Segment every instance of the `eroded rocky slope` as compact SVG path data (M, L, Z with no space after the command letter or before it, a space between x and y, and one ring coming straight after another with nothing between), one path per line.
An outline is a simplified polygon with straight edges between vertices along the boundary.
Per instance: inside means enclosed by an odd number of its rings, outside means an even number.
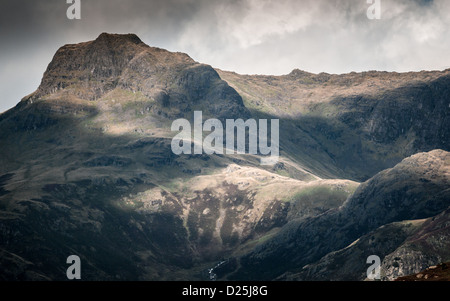
M391 279L445 258L446 210L449 205L448 176L449 124L448 71L399 74L373 72L347 75L308 74L297 70L283 77L244 76L218 70L194 61L187 55L147 46L136 35L103 34L93 41L60 47L49 65L36 92L23 98L16 107L0 115L0 280L66 280L66 258L73 254L81 256L83 280L209 280L208 269L226 261L215 272L220 279L360 279L364 272L358 258L365 255L364 250L377 251L384 260L386 277ZM182 117L191 120L194 110L201 110L205 118L280 118L280 161L272 166L261 166L258 155L175 155L171 150L171 121ZM356 264L348 263L354 257Z

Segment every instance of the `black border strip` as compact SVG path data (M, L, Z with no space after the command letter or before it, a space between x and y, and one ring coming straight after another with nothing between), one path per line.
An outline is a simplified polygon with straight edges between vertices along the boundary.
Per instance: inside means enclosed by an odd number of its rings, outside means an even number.
M439 292L447 291L450 287L450 282L346 282L342 281L334 282L233 282L180 282L176 281L170 282L147 281L137 282L103 282L65 281L63 282L0 282L0 290L2 295L9 293L16 297L38 297L36 296L62 298L69 297L84 300L88 297L105 297L124 298L128 299L132 296L144 296L146 300L154 300L157 296L169 298L176 300L192 299L201 300L227 300L235 298L245 298L249 300L273 300L273 298L288 298L299 297L295 300L310 300L319 297L328 297L335 298L341 296L347 299L363 299L378 297L382 299L391 299L399 293L403 300L406 297L413 297L417 299L418 294L426 293L433 295ZM196 288L216 288L214 299L207 296L183 296L183 289ZM244 285L249 290L261 292L256 295L249 296L245 294ZM230 295L231 290L227 286L234 287L235 294ZM242 293L236 296L238 289Z

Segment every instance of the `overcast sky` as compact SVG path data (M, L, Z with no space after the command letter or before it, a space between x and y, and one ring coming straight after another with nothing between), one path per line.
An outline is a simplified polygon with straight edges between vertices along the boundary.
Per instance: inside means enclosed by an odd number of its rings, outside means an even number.
M93 40L102 32L117 33L135 33L148 45L187 53L196 60L219 68L245 74L286 74L296 68L311 72L345 73L353 71L381 70L398 71L442 70L450 67L450 0L381 0L381 20L368 20L366 13L370 5L364 0L130 0L81 0L81 20L67 20L66 13L69 4L64 0L0 0L0 113L18 103L22 97L32 92L38 87L44 71L58 48L65 44Z

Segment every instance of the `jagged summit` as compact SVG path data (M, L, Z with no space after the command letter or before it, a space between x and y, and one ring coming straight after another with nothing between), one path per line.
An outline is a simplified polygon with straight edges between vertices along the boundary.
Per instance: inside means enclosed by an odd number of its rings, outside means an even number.
M33 97L34 99L63 90L83 99L93 100L98 98L118 86L128 87L133 86L137 89L147 79L160 72L161 66L176 65L191 65L195 63L188 55L179 53L172 53L166 50L150 47L141 41L136 34L115 34L101 33L96 40L77 44L69 44L62 47L57 51L44 74L41 84Z
M296 68L297 69L293 69L287 76L292 77L296 77L294 78L309 76L314 75L313 73L307 72L303 70Z
M99 35L95 41L97 42L101 41L116 42L131 42L136 44L140 44L143 43L139 37L135 34L131 33L127 34L113 34L104 32Z
M227 116L236 116L241 112L248 115L239 94L225 82L221 80L218 74L211 66L198 63L186 54L148 46L136 34L116 34L102 33L95 40L76 44L69 44L62 47L57 51L45 72L39 88L32 94L23 99L24 103L40 99L54 99L67 100L73 98L92 101L98 100L113 91L125 91L139 94L150 102L156 101L158 115L171 116L181 116L195 108L204 108L216 117ZM126 100L133 101L131 96Z

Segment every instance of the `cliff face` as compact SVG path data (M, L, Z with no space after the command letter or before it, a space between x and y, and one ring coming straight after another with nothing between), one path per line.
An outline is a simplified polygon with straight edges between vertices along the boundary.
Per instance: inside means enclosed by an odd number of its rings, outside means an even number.
M50 63L36 92L26 97L14 108L0 115L0 279L66 279L64 260L70 255L78 255L83 262L83 280L206 280L211 266L219 279L334 279L362 279L366 269L365 259L375 253L382 258L386 278L391 279L446 259L449 194L448 88L450 84L449 71L396 74L379 72L355 73L345 75L311 74L297 70L286 76L247 76L221 71L194 61L187 55L147 46L135 35L101 34L95 41L60 47ZM272 166L260 166L258 155L175 155L171 150L171 122L178 118L192 119L194 110L202 110L204 119L212 117L222 119L275 118L280 120L280 161Z

